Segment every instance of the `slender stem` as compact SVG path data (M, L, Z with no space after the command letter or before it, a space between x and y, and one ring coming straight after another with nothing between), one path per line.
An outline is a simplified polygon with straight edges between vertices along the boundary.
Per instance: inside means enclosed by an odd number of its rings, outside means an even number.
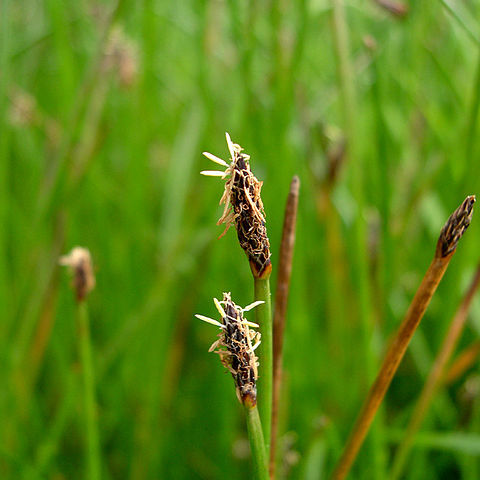
M474 153L475 142L477 141L476 129L477 125L478 115L480 107L480 51L478 53L477 63L469 108L467 119L466 133L465 156L466 162L469 162ZM470 180L470 175L473 173L466 167L463 173L465 182Z
M375 381L370 391L336 468L331 478L338 480L345 478L348 473L367 434L371 424L405 352L409 342L419 323L434 292L448 265L448 260L435 258L426 273L395 338L388 351Z
M69 167L71 167L70 158L75 146L75 135L76 129L80 124L84 110L85 103L85 99L96 98L91 96L97 85L98 77L102 75L102 68L104 61L104 51L114 26L123 7L125 0L116 0L108 17L103 27L102 36L99 46L85 75L85 77L78 91L75 96L76 100L68 120L67 120L69 128L64 128L65 136L59 149L57 161L53 168L52 175L48 177L40 196L37 206L36 216L34 218L34 225L38 225L50 214L52 209L60 200L65 184L63 180L69 172Z
M260 412L265 431L265 444L267 455L269 455L270 449L271 416L272 406L272 372L273 368L272 335L272 325L271 302L270 283L269 278L262 278L254 277L254 293L255 301L264 301L265 303L260 305L255 309L256 313L256 321L260 327L262 343L259 349L259 357L260 371L258 385L258 399Z
M476 362L478 357L480 354L480 342L478 339L464 349L453 361L451 365L447 371L442 378L442 382L446 387L458 379L467 370Z
M415 295L404 319L386 354L376 379L370 390L344 449L343 453L332 475L332 479L340 480L346 477L360 449L399 365L404 355L410 341L424 314L437 287L442 278L455 251L459 240L470 224L475 196L469 196L464 201L451 215L442 229L437 244L434 257Z
M350 57L350 48L348 28L343 0L331 0L332 8L332 33L337 65L337 74L340 90L340 97L344 129L346 139L345 160L350 171L352 191L357 208L355 218L353 235L356 248L353 253L353 261L354 287L357 293L359 315L359 319L362 331L365 368L367 380L370 381L374 374L374 357L371 347L371 336L372 324L368 262L366 226L364 211L365 207L365 201L364 170L362 156L359 152L357 129L357 107L355 78Z
M337 75L339 87L342 121L346 139L345 160L348 166L352 193L355 199L356 209L352 234L355 247L352 253L352 273L353 285L358 303L358 320L360 328L360 341L362 345L362 359L357 363L362 366L361 372L364 377L363 381L368 384L374 379L376 364L376 356L371 347L371 339L373 324L370 278L368 260L367 231L365 208L365 171L363 157L359 145L358 122L358 114L355 71L353 66L348 24L344 0L331 0L332 10L332 37L336 60ZM370 441L371 445L369 458L372 475L372 479L377 480L383 478L383 455L379 429L381 424L374 425Z
M349 39L347 22L345 16L344 0L331 0L332 8L332 30L337 66L337 73L340 90L340 98L345 132L347 137L347 150L352 150L352 143L356 141L356 117L355 113L356 107L355 81L352 70L350 58Z
M0 132L0 193L0 220L2 227L0 234L0 251L7 252L13 245L12 225L14 225L11 214L13 199L11 180L13 177L10 168L13 159L9 149L10 128L8 122L8 91L11 85L9 56L11 52L11 43L14 38L13 33L13 22L9 21L13 12L10 0L5 0L0 3ZM11 312L12 302L11 288L12 280L9 271L10 264L8 256L4 254L0 260L0 303L2 307L2 321L0 325L0 347L4 353L10 348L8 330L14 324L18 329L15 317ZM11 398L8 387L8 372L6 368L2 368L0 375L1 381L4 386L4 393L0 398L0 414L4 420L0 432L0 445L14 452L18 435L13 416L8 414L10 410L9 405ZM2 474L8 477L10 468L2 469Z
M298 177L294 176L292 180L286 206L281 244L280 249L278 273L277 285L273 321L273 387L271 433L271 440L269 466L269 470L271 478L275 478L275 467L279 403L282 375L283 339L292 265L293 253L295 241L295 230L297 211L300 182Z
M267 463L267 455L265 447L263 432L259 414L256 406L251 407L245 406L246 419L252 457L254 474L254 479L259 480L268 480L269 478Z
M0 76L0 128L2 132L0 136L0 157L2 160L0 163L0 220L3 227L0 236L0 247L5 253L8 249L9 213L10 210L9 205L10 201L9 190L11 187L8 180L10 178L10 157L8 147L9 137L10 137L7 114L8 105L7 94L10 87L9 69L10 65L8 58L10 51L10 41L12 38L12 33L10 29L11 22L7 21L12 13L9 0L1 1L0 8L0 70L2 73ZM8 284L8 262L4 255L0 262L0 301L5 319L11 317L10 313L11 299L7 292L9 291ZM7 321L3 321L0 327L1 338L7 338L4 334L8 325Z
M460 336L463 330L472 301L480 283L480 267L479 265L471 284L459 308L456 313L446 334L441 348L435 360L426 382L420 395L411 418L404 437L399 446L393 463L392 472L389 478L393 480L400 477L406 464L411 447L416 433L420 427L430 405L439 384L445 368L454 350Z
M96 404L95 395L95 384L91 345L89 319L87 307L85 301L80 301L77 306L77 320L83 376L84 398L84 407L86 430L87 452L86 451L88 469L85 477L89 480L99 480L101 476L99 437L98 432Z

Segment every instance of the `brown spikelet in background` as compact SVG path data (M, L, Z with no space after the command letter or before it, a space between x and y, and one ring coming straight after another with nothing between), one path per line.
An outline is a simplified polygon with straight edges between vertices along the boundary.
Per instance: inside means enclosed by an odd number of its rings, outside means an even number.
M226 227L222 237L233 223L235 224L240 245L246 253L249 259L252 271L255 277L266 278L271 274L270 246L265 223L265 214L261 197L261 188L263 183L256 178L251 170L249 162L250 158L238 144L234 144L226 133L228 147L231 155L230 164L209 153L204 152L205 156L216 163L226 167L225 172L215 171L202 171L203 175L219 176L226 180L224 193L219 204L225 204L224 212L216 224L226 223Z
M94 277L92 262L90 253L88 249L81 247L75 247L69 254L61 257L59 261L60 265L67 266L72 270L73 274L72 284L75 294L77 302L83 301L87 295L95 286L95 275Z

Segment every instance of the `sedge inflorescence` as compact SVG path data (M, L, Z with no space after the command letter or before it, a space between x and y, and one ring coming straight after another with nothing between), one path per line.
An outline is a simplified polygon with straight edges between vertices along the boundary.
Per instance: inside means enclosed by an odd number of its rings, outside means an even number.
M263 183L254 176L250 168L250 156L244 153L241 146L232 142L230 136L226 133L227 143L231 157L229 163L207 152L202 153L214 162L227 168L223 171L201 171L203 175L220 177L225 180L225 189L219 204L225 204L224 212L216 224L226 223L226 227L222 237L233 223L236 227L239 243L248 256L253 274L257 277L268 277L271 271L270 246L265 224L265 214L261 197L261 188Z
M473 213L473 207L476 200L475 195L469 195L462 203L450 216L442 229L437 246L437 254L442 257L445 257L454 252L460 239L470 224Z
M91 256L88 249L81 247L76 247L67 255L62 256L59 260L59 264L70 268L73 273L73 279L72 284L75 294L77 302L81 302L86 298L87 294L91 292L95 286L95 278Z
M258 359L255 353L256 348L260 345L260 333L254 330L258 325L245 319L243 314L264 301L257 301L244 308L239 307L231 299L231 293L224 293L221 301L214 298L215 305L221 316L221 322L205 316L196 314L196 317L214 325L221 329L217 339L208 350L213 351L219 355L221 362L233 376L239 401L246 406L252 407L256 405L256 397L257 393L256 384L258 376Z

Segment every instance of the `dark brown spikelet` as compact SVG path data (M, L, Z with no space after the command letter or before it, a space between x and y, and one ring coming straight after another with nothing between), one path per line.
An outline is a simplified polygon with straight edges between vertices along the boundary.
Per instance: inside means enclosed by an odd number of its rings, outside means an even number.
M222 302L218 302L223 306L222 321L224 327L219 335L219 339L210 347L209 351L214 351L219 354L222 364L229 370L233 377L235 383L237 396L240 402L250 407L255 406L257 402L256 398L257 394L256 383L258 376L258 359L254 351L260 342L260 334L249 328L248 322L244 319L242 309L235 304L231 299L230 293L224 293ZM255 341L255 345L251 344Z
M234 219L236 227L239 243L246 253L249 259L253 273L258 277L264 276L271 267L270 254L270 246L265 224L265 217L263 205L260 195L261 189L263 182L259 182L251 171L247 157L241 153L237 153L234 160L234 167L231 179L231 190L230 199L235 215Z
M90 252L86 249L81 247L75 247L69 254L61 257L59 263L62 265L70 267L73 273L73 279L72 284L75 294L77 303L83 301L87 295L95 286L95 277L94 275Z
M242 153L242 148L237 144L233 143L227 133L227 141L231 157L231 164L224 163L228 166L223 175L226 180L224 193L219 204L225 204L225 209L217 224L226 223L226 228L222 236L227 231L231 224L235 224L240 245L248 256L251 268L255 277L262 278L267 278L271 273L270 246L265 223L265 214L261 196L261 190L263 183L256 178L250 168L249 155ZM211 159L216 158L210 154L204 154ZM201 172L208 175L213 172ZM219 163L218 159L212 161Z
M473 206L476 200L476 196L472 195L467 197L459 207L451 214L441 231L439 239L437 244L436 255L440 257L445 257L454 252L460 239L470 224L473 212Z

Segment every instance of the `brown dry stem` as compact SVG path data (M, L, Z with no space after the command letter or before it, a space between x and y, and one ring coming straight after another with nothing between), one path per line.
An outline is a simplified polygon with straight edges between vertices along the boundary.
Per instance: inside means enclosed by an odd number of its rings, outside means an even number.
M471 284L462 302L455 315L445 336L443 343L437 356L417 402L409 423L404 437L398 448L393 465L391 479L399 478L402 472L413 442L414 437L421 425L427 411L436 392L445 368L450 359L465 325L472 301L477 290L480 284L480 264L477 269Z
M295 231L297 212L300 183L298 176L294 176L291 182L290 189L286 205L280 250L277 282L277 286L273 320L273 391L272 406L271 439L269 472L271 478L275 478L275 466L278 425L279 404L282 374L283 340L290 281L292 266L293 253L295 241Z
M376 379L370 390L336 467L332 475L332 479L340 480L346 477L361 447L379 407L403 357L410 341L424 314L427 307L453 256L459 240L470 223L475 197L470 195L453 213L447 221L441 231L433 259L412 301L405 317L386 354Z

